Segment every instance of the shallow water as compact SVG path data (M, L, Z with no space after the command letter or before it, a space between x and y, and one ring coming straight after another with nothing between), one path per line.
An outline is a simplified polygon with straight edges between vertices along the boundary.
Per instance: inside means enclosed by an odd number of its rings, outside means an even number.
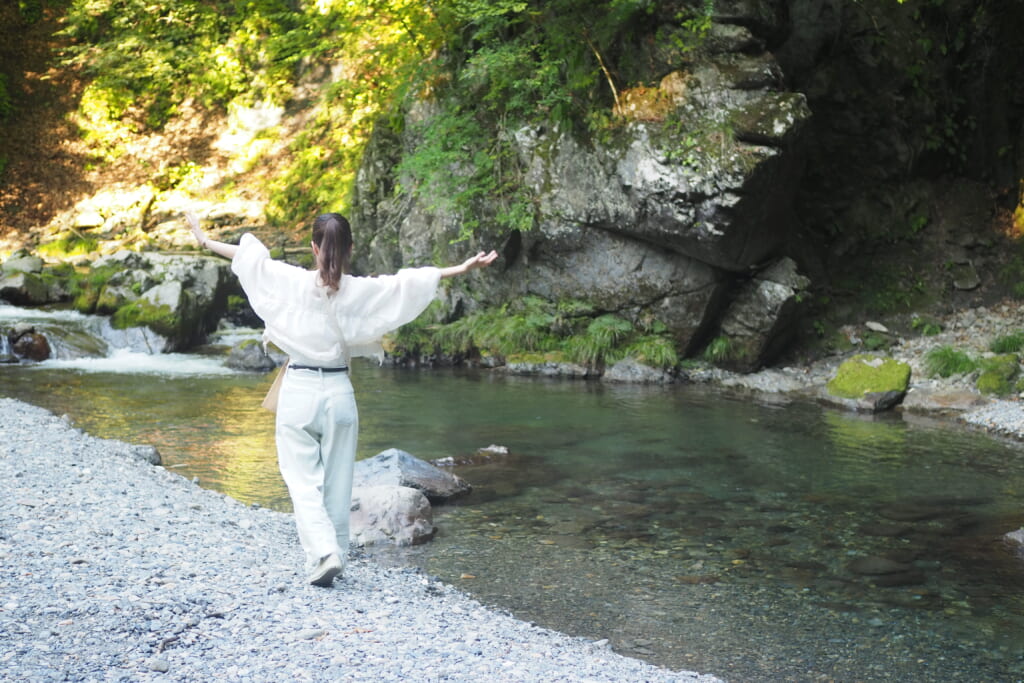
M374 552L383 562L413 564L523 618L582 636L609 639L616 650L675 668L701 670L739 681L811 680L1018 681L1024 674L1024 601L1018 591L1024 565L999 538L1024 523L1024 460L1021 445L938 424L866 418L800 404L771 407L697 387L649 388L509 378L486 372L400 371L359 364L353 374L361 416L360 458L395 446L427 460L451 456L464 463L453 469L474 485L473 495L435 512L438 538L422 547ZM144 363L103 364L81 361L0 367L0 392L69 415L90 434L158 446L168 467L244 501L288 510L287 497L275 466L271 416L257 407L271 377L224 372L217 357L185 356L143 371ZM478 448L494 443L509 447L509 455L470 459Z

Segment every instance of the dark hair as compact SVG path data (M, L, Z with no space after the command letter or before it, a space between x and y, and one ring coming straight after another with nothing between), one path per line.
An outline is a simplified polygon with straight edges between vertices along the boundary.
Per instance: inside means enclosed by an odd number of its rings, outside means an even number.
M350 224L345 217L337 213L328 213L317 216L313 223L312 240L319 250L317 265L321 281L333 292L337 291L341 280L341 276L349 271L349 261L353 242Z

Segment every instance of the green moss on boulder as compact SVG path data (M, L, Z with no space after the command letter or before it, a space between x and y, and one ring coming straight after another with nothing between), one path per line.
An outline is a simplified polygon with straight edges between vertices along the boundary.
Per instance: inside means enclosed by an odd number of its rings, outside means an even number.
M171 307L167 305L156 305L144 299L140 299L119 308L111 318L111 325L116 329L123 329L144 326L148 327L157 333L166 337L173 337L181 327L181 322Z
M910 365L892 358L865 354L859 354L849 359L840 366L835 376L826 385L829 393L834 396L851 399L859 399L870 393L883 393L892 391L905 392L908 388L911 372Z
M982 364L982 370L976 382L976 386L980 393L988 395L1007 396L1015 392L1015 381L1018 377L1020 368L1018 355L1014 354L1001 354L984 360Z

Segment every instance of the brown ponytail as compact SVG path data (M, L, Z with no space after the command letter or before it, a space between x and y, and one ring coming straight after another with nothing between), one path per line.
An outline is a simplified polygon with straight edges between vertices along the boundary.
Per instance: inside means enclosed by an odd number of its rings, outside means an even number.
M317 216L313 223L312 240L319 250L317 265L321 281L332 292L336 292L339 287L342 275L349 271L349 261L353 242L351 228L347 219L338 213L328 213Z

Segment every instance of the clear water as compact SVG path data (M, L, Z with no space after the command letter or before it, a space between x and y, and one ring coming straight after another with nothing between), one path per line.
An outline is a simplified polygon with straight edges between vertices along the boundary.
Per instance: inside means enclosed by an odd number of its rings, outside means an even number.
M415 565L525 619L585 637L608 638L617 651L672 667L710 672L737 681L817 680L1006 681L1024 678L1024 563L1000 537L1024 523L1024 450L1021 445L936 423L866 418L801 404L764 405L696 387L650 388L507 378L486 372L396 371L365 364L353 372L361 414L360 458L396 446L428 460L452 455L460 464L453 469L475 486L472 496L434 511L439 533L432 543L409 549L373 551L382 562ZM0 366L0 392L68 415L92 434L158 446L168 467L244 501L288 510L287 497L276 469L271 416L257 406L271 377L226 372L216 357L128 358L121 361L64 360L33 366ZM494 443L510 448L508 456L475 456L476 449Z

